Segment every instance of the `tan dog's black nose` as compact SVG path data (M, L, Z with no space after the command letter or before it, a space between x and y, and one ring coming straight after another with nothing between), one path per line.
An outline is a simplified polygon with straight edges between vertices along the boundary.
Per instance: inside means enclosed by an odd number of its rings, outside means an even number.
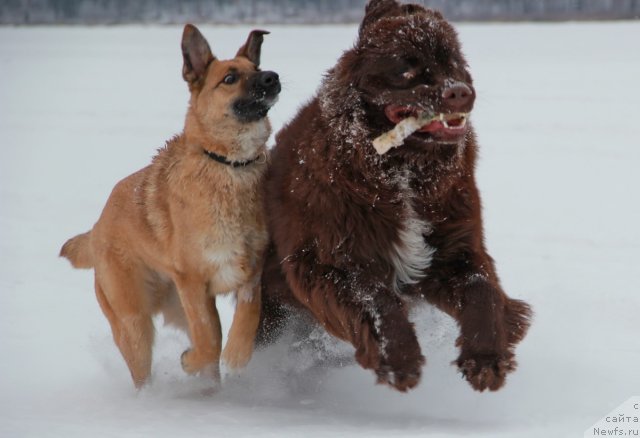
M272 91L279 92L280 90L280 86L279 75L272 71L266 71L260 73L257 79L258 85L262 88L268 91Z
M456 82L449 85L443 90L442 95L443 103L450 111L457 111L468 112L473 104L475 99L475 95L472 88L461 82Z

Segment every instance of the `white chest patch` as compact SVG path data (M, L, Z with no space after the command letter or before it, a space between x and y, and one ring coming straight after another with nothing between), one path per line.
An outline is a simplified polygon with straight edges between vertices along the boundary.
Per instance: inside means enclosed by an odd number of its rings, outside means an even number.
M267 119L262 119L249 125L248 125L238 133L235 140L238 148L238 159L252 159L255 155L260 146L265 144L271 132Z
M246 281L246 274L240 267L238 261L239 255L236 251L226 248L220 248L213 250L209 250L205 252L205 256L210 263L214 264L217 268L211 279L212 284L218 289L213 292L221 293L233 290Z
M425 271L431 264L432 258L435 250L426 243L425 238L432 230L430 223L419 218L412 205L413 193L404 179L402 180L401 186L404 192L405 204L404 220L399 231L399 241L393 245L389 254L390 260L394 268L394 287L398 292L404 284L415 284L426 275Z

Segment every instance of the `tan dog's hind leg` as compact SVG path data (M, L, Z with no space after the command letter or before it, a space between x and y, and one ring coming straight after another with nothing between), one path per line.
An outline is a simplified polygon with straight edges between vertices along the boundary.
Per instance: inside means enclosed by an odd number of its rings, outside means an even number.
M185 276L175 278L179 296L186 316L192 348L182 353L181 362L184 371L190 374L201 374L219 381L219 363L221 344L221 332L219 318L215 303L207 293L206 282L196 278Z
M131 272L126 270L116 271L111 268L108 275L103 275L100 280L96 274L95 285L95 290L98 301L111 326L113 337L130 371L135 386L139 388L145 384L151 372L152 350L154 335L153 323L145 302L141 282L131 281L133 276ZM135 292L132 288L138 288Z
M244 367L250 361L253 351L255 338L260 319L261 303L261 286L259 281L257 285L244 286L237 294L237 302L233 320L222 356L223 360L229 368L236 369Z

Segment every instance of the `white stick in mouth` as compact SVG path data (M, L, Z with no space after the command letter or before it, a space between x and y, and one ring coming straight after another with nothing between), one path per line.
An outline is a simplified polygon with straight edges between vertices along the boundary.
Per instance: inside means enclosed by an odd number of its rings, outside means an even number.
M391 149L402 145L405 139L421 128L437 118L433 113L425 112L421 112L418 117L411 116L404 119L397 123L394 128L384 133L375 139L373 141L373 145L379 155L383 155Z

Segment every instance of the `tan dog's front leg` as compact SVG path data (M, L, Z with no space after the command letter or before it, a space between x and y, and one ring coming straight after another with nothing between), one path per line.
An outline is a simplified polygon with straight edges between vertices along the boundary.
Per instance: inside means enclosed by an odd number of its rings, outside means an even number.
M184 371L190 374L198 373L212 378L219 382L219 364L221 345L221 337L219 327L220 323L214 300L210 299L207 293L206 283L198 279L190 279L184 276L175 280L179 295L187 320L192 347L181 355L181 363Z
M255 338L260 319L261 303L261 285L258 277L258 281L252 283L244 286L237 292L237 302L233 321L229 333L226 345L222 354L223 360L229 368L236 369L244 367L250 361L253 351Z

